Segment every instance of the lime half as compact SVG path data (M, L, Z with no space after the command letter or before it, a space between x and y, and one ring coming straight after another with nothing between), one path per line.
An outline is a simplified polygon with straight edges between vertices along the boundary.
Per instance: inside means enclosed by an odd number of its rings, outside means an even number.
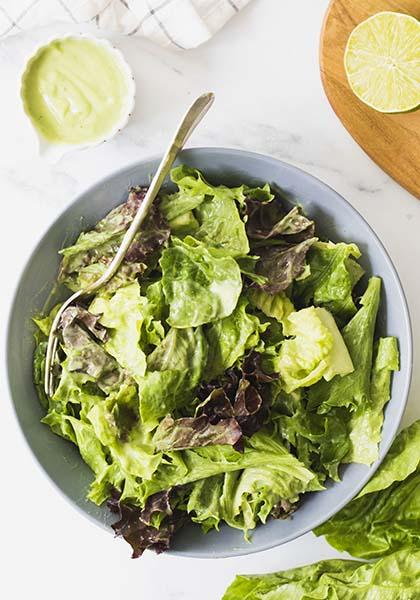
M346 73L350 86L358 98L371 107L381 112L391 113L408 111L420 106L420 21L408 15L394 12L380 12L359 24L352 32L347 43L344 60Z

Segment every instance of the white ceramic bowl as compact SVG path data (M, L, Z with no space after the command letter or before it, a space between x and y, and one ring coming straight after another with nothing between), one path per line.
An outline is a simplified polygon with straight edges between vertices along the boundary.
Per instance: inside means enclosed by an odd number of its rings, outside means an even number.
M106 39L97 37L87 33L70 33L53 37L39 45L29 58L26 63L20 79L20 98L24 114L30 124L32 130L37 139L39 155L54 163L61 159L65 154L97 145L110 140L120 131L125 127L133 111L135 102L135 81L131 68L125 59L121 51L114 46ZM76 144L66 144L50 142L44 137L40 133L34 125L30 116L26 110L23 95L23 83L33 62L37 59L42 51L52 43L61 40L70 38L75 39L88 39L105 48L116 61L120 68L126 80L127 88L127 92L121 117L104 137L102 136L95 140Z

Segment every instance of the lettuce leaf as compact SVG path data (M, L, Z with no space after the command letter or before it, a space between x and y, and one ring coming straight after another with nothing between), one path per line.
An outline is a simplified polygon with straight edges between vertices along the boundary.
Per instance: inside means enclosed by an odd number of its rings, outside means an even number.
M136 408L126 404L127 399L116 401L113 397L104 401L94 403L86 414L85 420L92 424L96 437L107 449L109 457L113 461L120 472L122 481L130 477L150 478L158 467L162 459L162 455L156 449L150 434L139 420ZM138 402L137 393L133 398Z
M351 448L349 437L348 423L349 417L348 412L344 409L332 409L326 414L311 413L307 410L306 401L298 391L287 395L283 390L275 400L271 415L276 429L283 440L287 440L300 460L308 467L323 477L328 476L339 482L338 470L340 463L344 460Z
M245 200L245 186L241 186L236 188L229 188L223 185L215 186L208 183L197 169L189 167L185 165L181 165L171 170L171 180L178 186L178 191L172 194L165 195L160 204L160 209L165 218L170 221L196 208L209 197L222 197L236 201L242 205Z
M291 600L337 600L341 599L356 600L415 600L419 597L420 583L420 551L409 551L405 550L381 559L375 563L367 564L359 561L335 559L322 561L309 565L275 573L259 575L238 575L226 591L222 600Z
M204 379L209 381L215 378L234 365L236 361L250 349L258 344L260 333L264 331L269 325L261 323L258 317L247 312L248 301L244 298L240 298L239 302L231 315L210 324L206 332L206 336L211 352L210 352L204 374Z
M252 350L239 364L227 371L217 378L207 383L202 383L198 390L197 395L201 403L196 406L195 417L206 416L211 424L216 424L223 420L227 426L232 418L236 421L243 435L250 437L261 428L268 418L271 399L271 384L278 377L266 374L261 368L261 355ZM239 437L234 444L235 450L243 451L243 439Z
M64 248L60 253L64 256L60 269L59 281L74 291L85 287L97 279L104 271L117 251L122 239L144 198L147 188L133 188L130 192L127 201L114 209L96 225L93 230L81 233L74 245ZM124 262L115 276L107 285L107 289L112 292L121 286L131 282L136 276L145 270L148 257L165 245L169 237L170 229L158 210L158 202L152 206L143 228L136 236L125 257Z
M158 450L163 451L196 447L204 447L210 445L225 444L234 446L242 438L242 431L238 423L235 418L222 419L218 422L213 424L205 414L198 417L188 417L180 418L175 420L169 416L165 417L159 424L154 435L153 440Z
M332 316L323 308L310 307L290 314L284 322L284 331L285 335L294 337L282 341L278 357L272 361L275 369L280 375L286 392L291 392L300 387L308 387L319 381L322 377L328 381L336 375L345 375L353 371L353 365L345 344Z
M104 350L103 346L93 339L78 322L70 319L62 322L61 330L62 340L61 347L67 358L61 363L62 371L58 387L53 397L59 396L62 390L66 388L67 384L66 374L75 372L82 377L84 383L90 381L106 393L116 389L129 377L114 358Z
M294 287L293 292L296 303L305 306L312 302L317 306L326 307L339 321L341 325L345 323L357 312L352 296L352 291L354 286L363 274L363 269L352 258L359 258L361 253L355 244L324 242L317 241L312 246L307 256L310 272L309 276L297 282Z
M104 347L118 362L121 367L125 369L138 381L146 372L146 356L140 345L141 331L146 319L150 315L147 298L141 296L138 281L117 290L114 295L110 297L97 296L90 305L89 311L99 316L99 322L108 329L109 339L105 342Z
M267 316L276 319L280 324L295 310L292 302L284 292L279 292L276 294L270 294L261 289L252 288L248 290L247 294L252 304Z
M289 473L284 473L280 476L276 469L270 465L244 469L240 471L231 472L198 481L193 485L188 502L187 509L193 521L200 524L205 532L213 528L219 529L220 524L223 520L231 527L243 530L246 537L249 530L253 529L260 523L265 523L270 516L285 518L294 511L300 494L308 490L308 482L301 474L297 476L293 470Z
M384 407L390 398L392 372L399 369L399 355L397 341L395 337L379 338L371 376L370 393L367 403L360 405L356 411L352 413L349 424L351 448L344 462L356 462L364 464L372 464L378 457L378 446L381 439L381 430L384 417L383 412Z
M376 320L380 297L381 280L377 277L371 277L368 286L360 301L360 309L342 331L342 336L349 352L354 366L354 371L342 377L336 377L330 381L320 381L308 391L310 410L318 408L318 412L327 412L332 406L341 406L350 407L354 410L368 402L370 391L370 382L372 365L373 345Z
M298 487L313 490L322 489L315 474L308 469L287 451L280 441L270 436L267 432L261 430L246 440L243 454L238 452L228 445L215 445L166 453L170 460L162 462L151 478L140 485L142 492L142 499L143 503L150 495L163 490L192 483L201 479L224 473L228 473L248 468L264 467L268 465L276 472L279 480L290 477L293 482L297 481ZM296 488L291 486L293 498L296 498Z
M108 502L108 507L118 516L118 520L112 525L116 536L122 536L133 548L132 558L139 558L146 549L154 550L157 554L169 549L171 539L175 531L182 525L185 520L184 514L175 508L174 492L172 490L158 493L148 499L146 506L142 509L121 501L116 493ZM159 518L157 523L155 516Z
M357 497L331 519L313 531L317 536L325 535L328 542L340 551L347 551L357 557L369 559L387 555L402 548L406 548L413 556L420 547L420 531L418 525L420 518L420 421L416 421L396 437L388 454L374 476Z
M160 263L162 270L162 284L166 300L169 305L169 316L167 320L171 326L179 328L193 327L219 319L230 315L236 307L242 288L242 281L239 267L233 258L229 256L222 257L214 255L206 246L192 238L187 238L183 241L173 238L171 247L163 251Z
M301 241L307 238L313 237L314 231L314 222L305 217L298 206L294 206L291 210L286 211L282 200L277 198L268 203L257 200L253 198L247 198L247 233L251 239L268 239L283 236L291 241Z
M271 294L275 294L288 288L294 280L304 273L306 255L309 249L317 238L309 238L295 244L285 244L260 247L257 251L260 258L255 269L257 274L266 278L268 282L257 286Z
M213 248L216 253L222 256L242 256L248 254L249 250L248 238L245 231L245 225L240 216L234 199L218 194L206 200L196 209L194 214L200 225L199 229L194 232L194 237L201 241L208 247Z
M218 528L222 520L232 527L242 529L246 534L250 529L254 529L259 522L264 523L273 511L277 517L292 513L292 505L297 502L301 493L310 490L322 489L314 475L293 456L285 451L277 441L260 432L251 439L249 444L256 443L252 452L246 445L244 459L248 453L248 460L241 461L244 468L228 469L225 473L197 481L193 486L188 502L187 509L192 516L192 520L202 525L205 532L214 527ZM272 456L265 464L259 460L255 452L270 453L277 448L278 455L276 459ZM248 463L253 457L252 464Z
M181 165L171 170L171 180L178 186L178 191L174 193L164 195L160 204L160 209L165 218L170 221L195 209L203 202L210 197L223 197L227 199L235 200L241 206L245 206L245 202L252 199L260 202L270 202L274 197L267 183L262 187L251 188L245 185L230 188L223 185L214 186L207 182L202 174L197 169L189 167L185 165Z
M200 172L185 166L181 166L172 170L171 176L173 181L178 185L178 192L165 196L159 208L170 222L172 232L182 236L189 234L204 242L206 246L214 249L223 256L243 256L249 252L249 244L245 229L245 225L238 212L237 203L241 204L245 201L244 186L237 188L229 188L225 186L213 186L206 182Z
M175 409L188 406L194 396L193 392L201 381L208 354L208 345L201 327L196 328L180 329L171 328L161 343L147 358L147 374L139 381L140 411L142 420L147 428L152 429L157 425L160 418L172 413Z
M184 237L189 234L193 235L199 228L200 226L197 220L194 215L193 210L187 212L176 217L169 222L170 229L172 234L180 238Z

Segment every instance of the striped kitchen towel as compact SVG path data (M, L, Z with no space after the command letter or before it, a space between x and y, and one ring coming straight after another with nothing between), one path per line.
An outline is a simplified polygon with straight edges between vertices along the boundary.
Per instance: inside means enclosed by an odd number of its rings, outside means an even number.
M209 39L233 16L250 1L248 0L0 0L0 37L18 33L28 29L47 25L57 22L69 22L75 24L93 24L100 28L128 35L137 35L146 37L161 45L175 49L186 49L196 47Z

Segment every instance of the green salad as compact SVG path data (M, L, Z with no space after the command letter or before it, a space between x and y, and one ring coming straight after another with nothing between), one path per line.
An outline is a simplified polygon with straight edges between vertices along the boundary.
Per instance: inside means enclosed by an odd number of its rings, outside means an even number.
M98 505L105 503L117 514L114 530L131 544L134 556L140 556L146 548L166 551L175 532L189 521L199 524L205 532L224 523L249 535L252 529L272 518L286 518L297 509L303 494L322 490L327 479L340 480L340 464L354 462L369 465L377 459L385 404L389 400L392 371L399 369L397 339L374 336L381 289L379 277L366 278L358 260L360 253L357 245L323 239L316 229L316 223L267 184L261 187L210 185L198 170L181 165L170 173L178 191L160 195L113 279L87 304L66 308L60 323L59 358L54 396L46 399L43 389L46 340L57 308L34 319L37 326L33 376L46 412L43 421L55 432L77 445L81 456L94 473L87 498ZM126 202L115 208L89 231L81 233L73 245L63 249L58 282L73 291L85 288L102 274L113 257L147 190L133 187Z

